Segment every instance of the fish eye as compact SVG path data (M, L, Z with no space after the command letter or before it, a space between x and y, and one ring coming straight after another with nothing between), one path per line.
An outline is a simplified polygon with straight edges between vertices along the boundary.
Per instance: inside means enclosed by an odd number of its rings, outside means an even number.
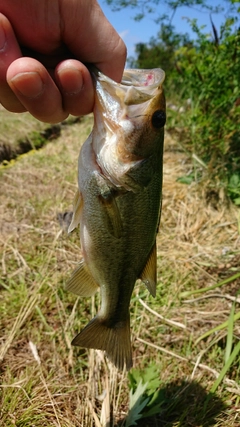
M166 114L164 111L160 110L157 110L153 113L152 118L152 123L153 127L157 128L161 128L165 125L166 121Z

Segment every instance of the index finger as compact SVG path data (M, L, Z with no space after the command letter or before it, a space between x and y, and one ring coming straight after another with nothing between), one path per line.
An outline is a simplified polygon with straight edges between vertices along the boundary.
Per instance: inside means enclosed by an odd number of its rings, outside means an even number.
M125 64L127 51L124 42L104 15L98 3L94 0L83 1L66 0L62 0L61 18L63 22L63 38L67 46L76 56L76 58L85 63L93 63L105 74L114 80L119 81L121 80Z

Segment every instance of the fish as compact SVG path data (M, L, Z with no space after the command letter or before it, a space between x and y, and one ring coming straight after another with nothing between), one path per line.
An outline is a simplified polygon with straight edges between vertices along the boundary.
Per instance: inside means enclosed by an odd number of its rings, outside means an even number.
M80 236L82 259L65 286L67 290L85 298L95 294L100 288L101 305L98 313L72 341L72 345L103 350L108 358L119 370L130 369L132 365L132 355L130 331L130 300L137 279L141 279L152 296L156 296L157 266L156 237L158 232L161 211L164 129L166 118L165 98L162 84L166 75L160 68L151 70L125 69L121 83L115 82L95 68L92 73L95 90L94 123L92 132L81 148L78 163L78 189L74 200L72 221L69 227L69 233L80 225Z

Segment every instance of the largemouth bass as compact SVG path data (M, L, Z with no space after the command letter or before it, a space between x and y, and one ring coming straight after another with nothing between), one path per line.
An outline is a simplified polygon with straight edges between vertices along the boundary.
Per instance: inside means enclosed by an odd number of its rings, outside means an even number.
M162 179L162 170L165 115L165 101L162 86L165 74L160 68L151 70L125 70L121 84L115 82L98 71L93 72L95 88L94 128L91 134L81 148L78 166L78 180L79 190L75 198L73 218L69 228L70 233L80 222L80 235L82 254L82 260L67 284L67 290L81 296L92 296L100 287L101 299L101 307L97 315L74 339L72 344L77 346L104 350L109 358L120 370L125 366L128 370L132 365L132 356L130 336L130 319L129 306L132 293L136 280L140 278L146 285L150 293L155 297L156 291L156 239L160 218Z

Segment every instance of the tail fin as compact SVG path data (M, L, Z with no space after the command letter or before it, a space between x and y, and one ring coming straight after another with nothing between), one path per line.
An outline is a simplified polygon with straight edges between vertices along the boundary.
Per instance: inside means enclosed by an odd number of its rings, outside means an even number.
M119 370L123 370L125 364L127 371L132 367L132 357L130 335L130 319L124 322L120 322L112 328L109 328L100 321L98 315L95 318L91 320L87 326L73 339L72 344L76 346L99 349L105 351L109 359Z

